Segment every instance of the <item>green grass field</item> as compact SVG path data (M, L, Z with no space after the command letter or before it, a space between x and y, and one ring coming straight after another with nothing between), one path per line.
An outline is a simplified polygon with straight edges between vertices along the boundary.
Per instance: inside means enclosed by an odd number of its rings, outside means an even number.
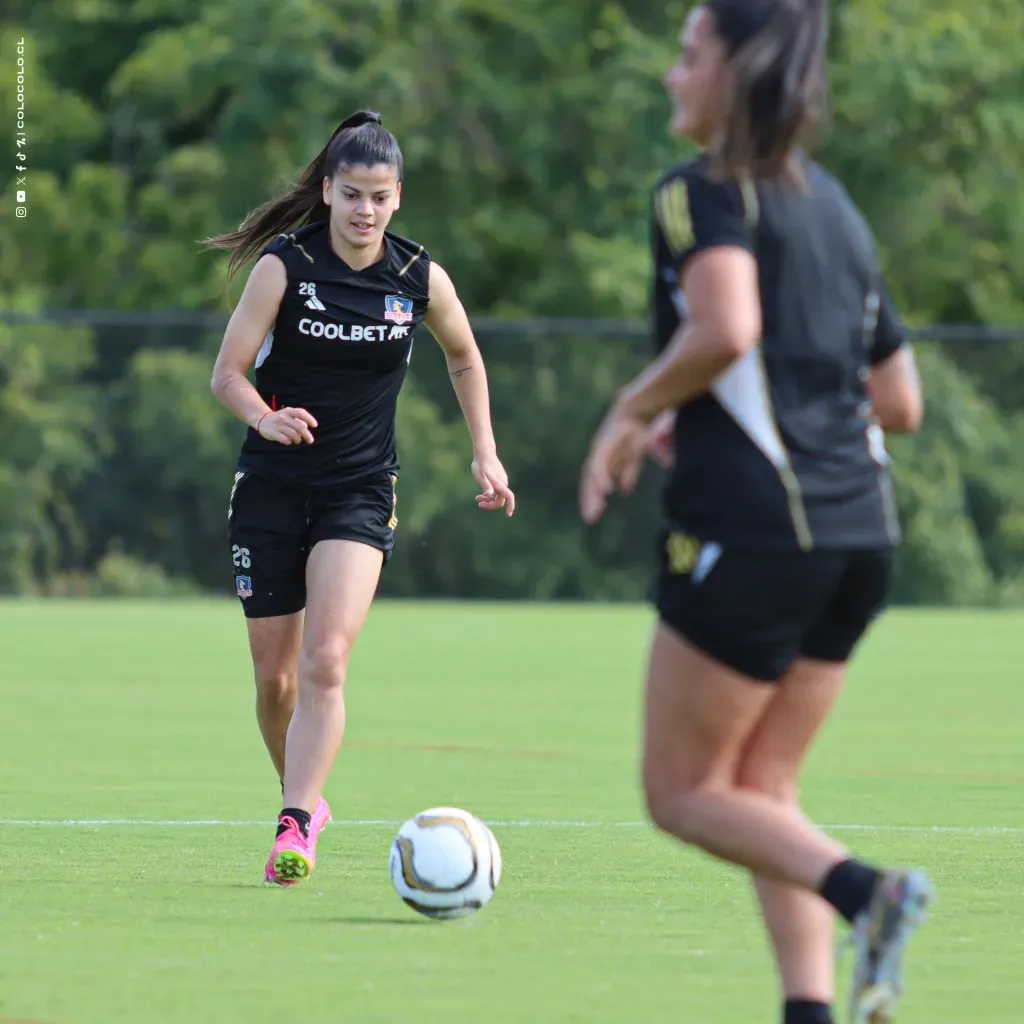
M326 792L338 820L321 838L318 869L311 883L286 891L260 885L280 795L252 718L250 673L240 612L232 603L0 604L0 1019L61 1024L229 1024L419 1021L776 1023L777 999L768 953L744 876L664 840L644 825L636 778L640 678L651 618L644 608L381 604L374 609L349 673L349 736ZM1020 667L1022 614L901 612L889 615L863 649L842 702L807 770L806 808L866 856L928 867L941 898L910 959L904 1024L1006 1024L1022 1020L1024 965L1024 683ZM442 803L466 807L492 823L505 857L505 878L491 905L472 919L446 923L421 920L392 893L385 863L394 828L416 810ZM224 820L223 828L187 822Z

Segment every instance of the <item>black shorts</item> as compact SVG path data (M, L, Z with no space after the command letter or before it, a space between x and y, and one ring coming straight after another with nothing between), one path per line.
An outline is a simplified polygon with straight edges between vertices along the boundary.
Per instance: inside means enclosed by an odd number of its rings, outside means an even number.
M803 657L832 662L845 662L884 606L892 585L895 555L894 549L843 551L821 550L813 552L725 550L716 544L698 541L680 533L667 533L662 548L657 603L660 620L710 656L748 677L765 682L778 682L795 659Z
M229 539L236 592L247 618L289 615L304 609L306 602L306 560L316 542L333 539L357 541L381 550L386 561L392 554L396 524L396 475L385 473L347 485L331 487L312 487L238 472L229 503Z

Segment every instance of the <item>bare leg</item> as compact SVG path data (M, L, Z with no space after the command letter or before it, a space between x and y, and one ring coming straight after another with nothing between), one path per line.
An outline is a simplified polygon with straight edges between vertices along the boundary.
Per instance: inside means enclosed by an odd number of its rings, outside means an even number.
M343 738L345 723L344 687L349 656L368 613L379 580L383 558L381 551L357 542L328 539L315 545L307 562L307 604L298 677L298 698L288 731L284 779L284 806L313 812Z
M250 649L253 661L256 687L256 717L264 741L279 778L283 780L285 763L286 737L297 698L298 684L298 661L302 638L303 612L292 615L247 620Z
M762 793L794 808L797 804L797 779L810 745L829 713L843 685L845 665L804 659L796 662L777 687L755 731L745 745L736 784ZM835 997L834 956L835 911L815 893L785 883L754 877L754 883L775 954L785 998L833 1004Z
M774 695L773 687L757 684L703 654L665 626L658 626L651 655L647 689L644 782L651 817L660 828L722 859L735 863L762 877L815 891L828 871L847 856L843 847L811 825L796 808L735 784L744 746L756 729Z

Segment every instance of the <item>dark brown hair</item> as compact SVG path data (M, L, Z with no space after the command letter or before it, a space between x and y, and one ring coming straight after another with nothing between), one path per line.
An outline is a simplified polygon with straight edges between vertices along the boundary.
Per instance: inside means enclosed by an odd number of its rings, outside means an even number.
M297 183L284 195L268 201L251 212L237 230L204 240L204 245L230 251L229 276L233 275L242 265L259 253L268 242L287 230L313 221L329 219L329 207L323 202L322 181L324 177L332 178L341 167L389 165L395 168L399 182L403 176L403 157L396 138L382 126L382 119L378 113L363 110L352 114L340 123L325 146L302 173Z
M817 128L824 114L827 91L826 47L828 28L825 0L706 0L705 6L714 18L716 32L726 45L728 56L724 133L711 153L718 172L730 178L775 178L783 175L802 180L793 157L795 148Z

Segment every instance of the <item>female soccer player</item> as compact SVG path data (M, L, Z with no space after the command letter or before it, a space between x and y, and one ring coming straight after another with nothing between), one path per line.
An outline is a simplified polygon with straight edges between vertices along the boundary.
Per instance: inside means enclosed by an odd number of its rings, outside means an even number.
M911 352L884 291L871 233L841 185L802 154L796 142L818 118L824 100L826 19L822 0L708 0L687 17L678 60L666 76L675 133L697 142L703 154L667 172L654 192L655 305L661 356L619 394L594 440L581 480L581 515L588 524L600 518L612 490L632 491L644 454L663 445L665 422L675 411L673 466L665 494L667 517L657 602L659 613L647 678L643 778L650 815L662 830L751 871L781 975L785 1024L831 1024L834 995L832 936L835 911L853 925L858 952L851 1003L854 1021L888 1022L901 987L901 954L931 897L931 885L920 870L885 871L857 860L800 814L796 792L797 773L843 682L846 662L888 595L898 530L881 430L916 430L922 415L922 398Z
M261 253L228 325L213 373L212 387L219 400L250 427L242 447L229 508L229 529L236 588L245 614L256 679L258 725L283 785L283 808L264 880L287 885L307 877L314 867L318 833L331 818L321 792L344 734L344 685L349 657L372 601L382 569L393 548L398 462L395 444L395 407L411 357L414 331L424 322L442 347L474 445L472 471L481 488L479 508L514 513L515 498L495 449L484 365L467 317L449 277L421 246L386 230L401 198L403 159L398 144L375 113L360 111L343 121L292 191L261 206L234 232L208 241L231 252L230 271ZM256 387L246 378L255 361Z

